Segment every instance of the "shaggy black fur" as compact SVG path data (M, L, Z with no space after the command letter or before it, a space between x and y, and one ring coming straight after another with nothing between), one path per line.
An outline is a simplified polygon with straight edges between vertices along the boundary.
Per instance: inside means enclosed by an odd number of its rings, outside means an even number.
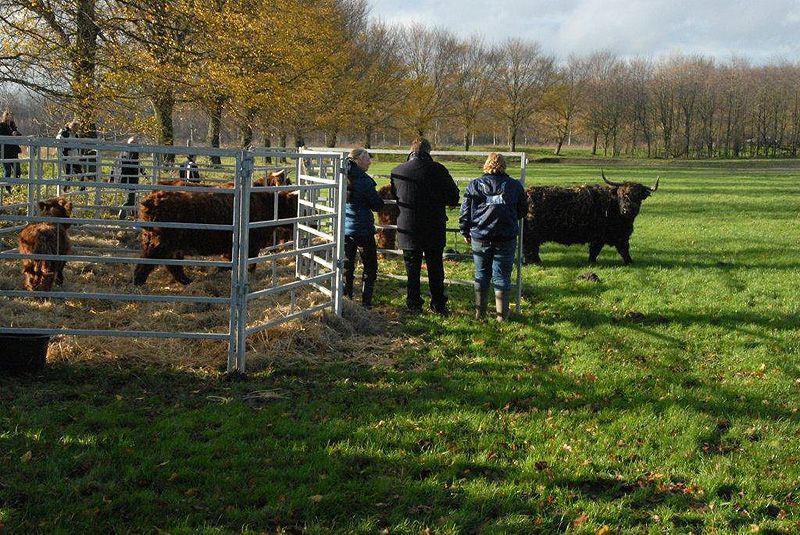
M615 246L625 264L633 263L629 251L629 240L634 228L634 221L641 207L641 203L657 189L658 181L653 189L638 183L626 182L620 184L607 181L608 185L588 185L570 188L542 186L528 188L529 211L525 219L523 252L525 262L540 264L539 248L543 242L554 242L566 245L589 243L589 262L594 263L604 245Z

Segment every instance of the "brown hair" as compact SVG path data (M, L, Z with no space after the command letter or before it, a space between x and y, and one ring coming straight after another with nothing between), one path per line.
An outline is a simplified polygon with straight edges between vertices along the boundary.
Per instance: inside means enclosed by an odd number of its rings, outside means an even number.
M483 172L490 174L500 174L505 173L507 166L506 160L502 154L494 152L491 152L487 158L483 166Z
M0 122L9 122L10 116L11 118L12 112L8 109L7 109L3 111L2 115L0 115Z
M417 154L430 154L431 150L432 150L430 141L423 137L418 137L412 141L410 149L412 153Z

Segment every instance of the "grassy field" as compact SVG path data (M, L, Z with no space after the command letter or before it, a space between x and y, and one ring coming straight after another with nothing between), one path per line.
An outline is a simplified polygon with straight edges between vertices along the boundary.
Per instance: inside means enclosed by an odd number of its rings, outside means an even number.
M0 378L0 533L136 531L203 532L574 533L793 533L800 530L800 331L797 289L800 285L800 172L778 164L728 164L626 165L605 171L612 180L638 179L649 185L661 174L661 189L644 204L630 247L635 264L624 268L614 250L604 250L597 266L586 266L586 247L544 246L544 267L525 266L523 312L507 324L471 322L471 288L450 286L452 317L402 315L403 286L383 278L377 288L377 313L388 318L384 345L371 347L372 359L353 360L346 346L364 348L362 337L353 336L333 352L319 351L302 360L275 355L243 382L227 383L215 369L149 365L109 358L52 365L35 377ZM566 184L597 181L597 165L531 165L527 183ZM471 263L446 263L449 277L469 280ZM590 269L600 277L599 284L578 279ZM398 261L385 261L381 270L400 272ZM474 166L453 173L475 177ZM370 171L386 172L387 162Z

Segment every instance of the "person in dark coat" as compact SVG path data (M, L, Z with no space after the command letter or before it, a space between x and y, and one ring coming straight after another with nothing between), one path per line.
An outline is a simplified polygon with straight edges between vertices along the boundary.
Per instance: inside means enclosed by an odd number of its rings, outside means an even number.
M19 161L8 161L11 160L17 160L21 151L20 145L7 143L5 144L0 144L0 159L3 159L4 178L14 178L19 179L21 175L21 166ZM17 136L21 135L18 130L15 122L13 113L9 110L5 110L0 118L0 136ZM11 185L6 185L6 190L10 193L12 189Z
M67 180L72 180L73 177L78 176L81 181L83 181L83 168L80 163L74 163L81 161L80 154L80 149L65 147L61 149L61 154L63 163L64 177ZM80 122L73 120L60 129L55 139L60 139L79 138ZM63 189L66 191L70 188L66 185ZM86 189L81 186L81 190Z
M128 150L120 153L118 160L120 183L127 184L138 184L140 175L146 176L143 168L140 162L140 156L138 151L134 150ZM120 220L125 219L128 213L134 210L136 198L136 191L131 189L128 192L126 201L119 212L118 216ZM129 145L137 143L138 141L136 136L132 136L126 141Z
M189 153L185 162L182 163L179 168L180 179L190 183L200 183L200 178L199 167L196 161L195 155Z
M481 319L486 313L490 283L494 285L497 320L504 321L508 319L511 284L511 277L519 232L519 222L527 213L527 196L521 183L507 175L505 158L499 153L490 153L483 167L485 175L470 182L465 192L459 219L459 228L467 243L471 244L474 261L474 278L476 319Z
M385 204L376 191L376 183L367 173L371 163L370 153L365 148L355 148L348 154L348 172L347 199L345 211L345 235L344 294L352 299L356 256L359 249L363 268L362 305L366 308L371 308L375 282L377 277L377 258L374 219L372 212L380 209Z
M447 316L447 297L444 292L444 278L443 253L446 241L446 206L458 206L459 190L447 169L441 164L433 160L430 154L431 146L427 139L419 138L412 143L408 161L394 168L391 173L391 196L397 199L399 210L397 221L397 242L403 253L408 282L406 304L410 311L420 312L423 302L420 296L420 273L423 256L427 265L432 311Z

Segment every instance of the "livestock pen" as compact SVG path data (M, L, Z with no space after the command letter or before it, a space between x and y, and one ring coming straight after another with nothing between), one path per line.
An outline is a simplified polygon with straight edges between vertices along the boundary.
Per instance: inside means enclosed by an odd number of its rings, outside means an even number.
M245 372L248 337L327 309L339 314L342 308L339 271L344 194L341 179L342 156L335 152L297 152L278 149L243 150L105 143L100 140L74 138L63 140L14 137L13 142L23 146L23 177L4 181L13 188L11 194L0 188L0 333L57 334L98 337L203 340L227 344L227 371ZM156 191L182 193L190 203L193 194L229 196L229 221L211 223L201 215L190 221L178 218L144 221L135 208ZM230 233L230 249L219 258L207 257L183 258L182 251L163 257L142 257L137 239L144 230L168 232L172 229L207 235ZM26 225L39 222L68 223L73 252L66 255L23 254L17 249L18 234ZM47 292L23 291L20 264L23 259L66 262L64 286ZM132 269L145 265L190 270L194 280L185 286L176 284L157 268L145 287L132 284ZM276 240L255 255L248 255L248 240L255 232L290 228L291 238L280 243ZM74 209L70 219L39 216L37 202L59 196L69 199ZM190 154L203 159L219 158L221 164L197 166L202 183L182 181L178 159ZM142 172L141 180L120 181L121 154L135 152ZM275 203L272 219L250 220L250 204L261 194ZM280 192L297 194L297 213L281 217L276 209ZM258 180L279 169L293 175L294 184L271 185ZM133 206L125 206L124 201L131 193L137 198Z

